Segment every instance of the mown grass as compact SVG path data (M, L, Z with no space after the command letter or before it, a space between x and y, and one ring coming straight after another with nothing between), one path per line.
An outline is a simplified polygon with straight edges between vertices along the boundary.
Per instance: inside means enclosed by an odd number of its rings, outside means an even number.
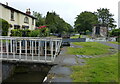
M91 56L98 55L105 54L109 52L109 48L111 48L111 47L104 45L100 43L94 42L74 42L73 44L80 46L83 46L83 48L78 48L68 47L68 53L67 51L68 54L77 55L93 55Z
M119 44L120 46L120 43L118 42L110 42L110 41L107 43L117 44L118 45Z
M86 65L80 66L73 66L71 67L73 71L72 76L71 74L71 78L72 78L74 82L118 82L118 53L115 54L110 56L101 57L97 58L86 59L87 62Z

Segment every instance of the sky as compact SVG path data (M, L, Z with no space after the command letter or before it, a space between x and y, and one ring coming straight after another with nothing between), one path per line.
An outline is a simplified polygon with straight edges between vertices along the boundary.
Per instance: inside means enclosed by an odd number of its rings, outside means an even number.
M110 13L114 14L114 15L113 19L114 18L116 22L115 24L118 25L118 3L120 0L0 0L1 3L6 4L4 3L8 2L8 5L12 7L22 11L25 12L27 8L30 8L32 13L32 11L35 11L40 13L44 16L46 16L46 15L48 11L50 12L54 11L62 18L68 23L72 25L73 27L75 19L81 12L88 11L94 12L98 10L96 9L102 8L106 8L110 9Z

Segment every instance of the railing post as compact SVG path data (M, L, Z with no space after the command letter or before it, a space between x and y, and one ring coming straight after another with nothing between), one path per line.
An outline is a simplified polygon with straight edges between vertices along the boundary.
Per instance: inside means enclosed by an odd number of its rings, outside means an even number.
M3 58L3 53L2 55L3 51L3 47L2 38L1 40L1 58Z
M32 62L33 60L33 52L34 54L33 49L33 40L32 43Z
M21 46L21 40L20 38L19 48L20 46L19 53L19 60L21 60L21 49L22 51Z
M12 47L13 47L12 43L12 39L10 41L11 49L10 50L12 54Z
M35 41L35 54L37 54L36 51L36 38Z
M55 41L55 51L54 60L56 58L57 52L57 41Z
M52 39L50 46L51 44L51 60L54 61L53 56L53 41Z
M25 58L27 61L27 40L25 40L25 50L26 54Z
M15 38L13 41L13 57L15 60Z
M33 40L30 40L30 55L31 53L31 49L32 51L31 46L32 46L31 41Z
M8 54L9 56L8 51L8 39L4 40L6 41L6 47L7 59L9 58Z
M15 52L16 51L17 54L17 39L15 39L16 48ZM19 47L18 48L19 50Z
M45 41L45 63L46 61L46 57L47 51L46 47L47 49L46 39Z
M40 53L41 42L42 41L38 40L38 60L40 60L40 55L41 51Z

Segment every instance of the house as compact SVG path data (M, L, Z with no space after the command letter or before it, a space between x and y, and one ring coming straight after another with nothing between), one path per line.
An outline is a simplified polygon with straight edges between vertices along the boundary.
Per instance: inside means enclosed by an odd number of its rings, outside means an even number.
M27 29L34 30L35 28L35 22L36 18L31 15L30 9L27 9L25 14L24 12L23 12L16 9L12 7L8 6L8 3L5 4L7 5L0 3L0 18L4 19L4 20L8 21L8 22L10 25L9 31L8 35L10 35L10 31L13 29Z

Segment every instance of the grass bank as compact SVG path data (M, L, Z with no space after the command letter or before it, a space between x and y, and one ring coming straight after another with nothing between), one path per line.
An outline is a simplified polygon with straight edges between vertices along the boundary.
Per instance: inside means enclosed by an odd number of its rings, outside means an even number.
M71 67L73 71L72 76L71 74L71 78L75 81L73 82L118 82L118 53L116 53L116 54L108 56L96 58L86 59L87 62L86 65L80 66L73 66Z
M91 56L98 55L105 54L109 52L109 48L111 48L111 47L104 45L100 43L94 42L75 42L73 43L74 45L83 46L83 48L78 48L68 47L68 53L67 51L68 54L77 55L93 55Z

